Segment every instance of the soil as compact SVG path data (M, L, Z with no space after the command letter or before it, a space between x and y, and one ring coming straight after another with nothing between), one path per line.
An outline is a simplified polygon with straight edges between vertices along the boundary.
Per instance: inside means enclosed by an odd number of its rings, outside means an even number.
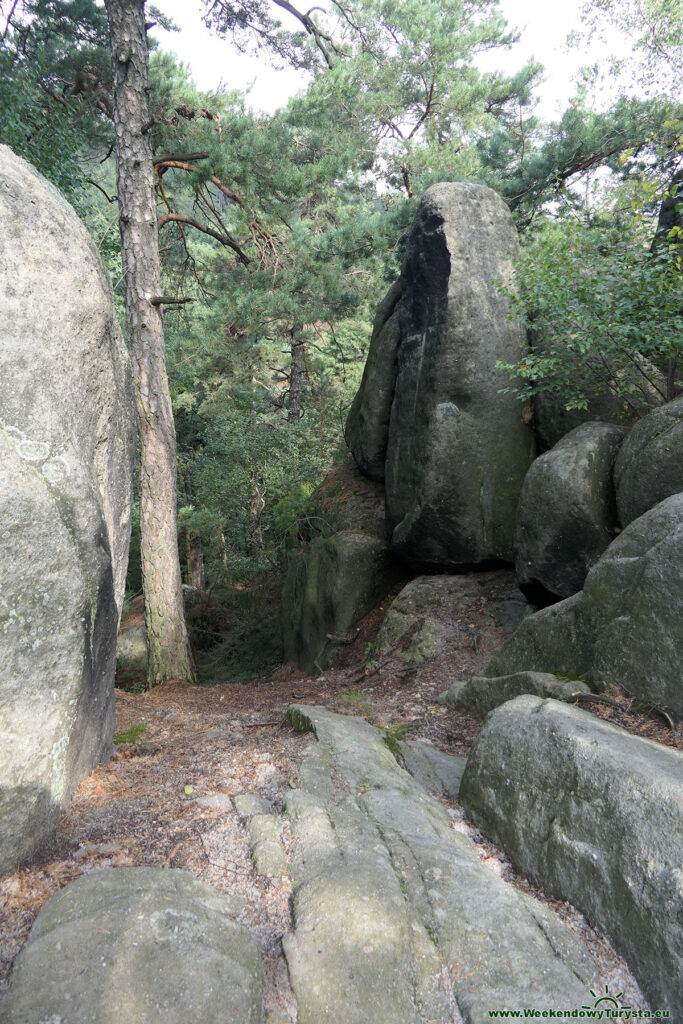
M44 847L31 863L0 879L0 981L6 978L40 908L58 890L83 873L112 866L153 865L185 869L218 890L241 897L245 908L240 918L257 936L264 955L266 1004L282 1021L297 1019L281 951L281 937L290 929L290 879L258 876L253 869L245 824L235 808L233 796L245 792L257 793L279 809L289 787L296 786L301 758L312 737L294 733L282 720L290 702L319 703L340 713L359 715L382 727L401 726L407 739L426 738L446 752L466 756L482 722L439 705L435 698L456 679L466 679L480 671L511 630L507 627L482 626L473 645L470 635L455 630L456 640L439 658L419 666L407 666L394 654L370 672L363 663L392 595L359 625L335 668L315 678L305 676L293 665L284 666L268 677L209 687L167 683L142 694L116 690L116 735L142 725L134 742L119 742L111 761L98 767L81 783L49 846ZM613 704L583 705L592 712L650 740L681 748L680 737L656 711L638 708L624 696L612 695ZM549 901L589 944L607 976L632 995L632 1005L646 1006L624 967L606 942L573 907ZM477 843L482 861L528 891L547 900L530 882L517 876L503 855L465 822L463 813L454 802L448 806L456 828L468 830ZM512 585L510 574L491 572L481 599ZM126 625L135 625L141 609L134 608Z

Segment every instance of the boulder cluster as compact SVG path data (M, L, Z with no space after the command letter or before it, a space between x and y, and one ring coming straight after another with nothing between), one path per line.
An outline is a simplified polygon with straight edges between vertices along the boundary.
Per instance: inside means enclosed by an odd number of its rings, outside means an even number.
M348 514L341 530L293 556L284 591L286 654L309 672L328 666L338 650L330 638L343 636L402 575L479 571L514 562L519 588L536 609L488 666L487 678L517 677L516 692L548 693L547 686L529 688L529 674L562 675L598 691L615 684L643 699L683 715L680 623L683 619L683 396L657 407L635 422L609 398L596 398L586 411L565 412L560 397L545 393L530 410L508 393L506 377L496 364L520 362L528 346L527 336L511 316L504 292L513 286L513 262L519 248L516 232L505 203L492 190L463 182L431 186L422 199L411 231L401 274L379 306L363 378L346 423L346 439L356 467L347 471L357 488L374 486L376 514L371 528ZM412 589L398 600L413 605L420 595ZM490 702L482 698L480 681L475 702L480 708ZM450 699L468 700L458 687Z

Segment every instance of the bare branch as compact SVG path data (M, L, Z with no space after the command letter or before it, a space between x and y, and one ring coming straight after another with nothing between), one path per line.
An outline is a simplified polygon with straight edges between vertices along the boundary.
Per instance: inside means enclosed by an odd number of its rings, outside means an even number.
M227 247L231 248L236 254L240 262L246 265L250 264L251 260L243 251L236 240L231 235L218 232L187 215L173 212L168 212L158 219L158 228L161 229L166 223L173 222L180 224L186 224L214 238Z
M97 188L105 197L109 203L113 203L117 202L117 196L110 197L103 187L101 186L95 181L92 179L88 178L84 180L90 184Z
M14 0L9 16L8 15L6 26L2 38L2 42L5 42L11 24L11 20L15 12L16 8L18 4L18 0Z

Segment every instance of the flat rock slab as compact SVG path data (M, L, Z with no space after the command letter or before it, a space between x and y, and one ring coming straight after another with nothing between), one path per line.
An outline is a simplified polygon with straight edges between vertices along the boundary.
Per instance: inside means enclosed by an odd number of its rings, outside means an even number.
M425 741L404 741L399 744L403 765L416 780L428 791L453 799L457 799L460 785L466 764L466 758L447 754Z
M122 1024L261 1024L263 1017L260 952L252 935L230 918L241 908L183 871L154 868L117 868L89 873L61 890L44 905L14 966L7 991L0 1006L0 1020L6 1024Z
M515 889L481 863L471 840L452 829L447 812L397 762L384 742L382 732L359 719L337 715L315 706L296 705L289 709L289 720L297 728L313 730L318 741L306 754L300 772L301 789L290 793L286 802L293 833L294 929L282 942L298 1004L298 1024L444 1024L463 1020L469 1024L488 1022L490 1009L533 1007L562 1009L582 1006L589 988L599 983L593 962L582 943L547 907Z
M475 676L466 683L456 682L439 698L441 702L452 708L474 714L482 718L495 708L508 701L523 694L530 694L545 698L551 697L560 700L569 700L576 694L592 692L583 681L573 680L560 680L553 674L530 671L522 671L508 675L496 677Z
M679 752L632 735L566 704L524 695L492 712L474 744L461 787L461 798L476 824L507 852L515 865L554 895L577 906L608 935L625 958L654 1009L677 1011L683 987L683 872L681 868L681 838L683 834L683 757Z

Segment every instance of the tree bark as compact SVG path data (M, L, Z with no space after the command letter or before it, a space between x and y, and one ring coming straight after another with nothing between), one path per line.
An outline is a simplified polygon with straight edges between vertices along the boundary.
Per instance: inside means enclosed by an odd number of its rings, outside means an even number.
M187 531L187 549L186 553L187 563L187 584L203 593L206 589L205 584L205 573L203 551L201 539L198 535L193 534Z
M263 547L262 514L266 504L264 483L262 477L255 469L251 475L251 486L249 508L249 519L247 543L248 553L253 559L257 559Z
M166 369L162 310L152 301L161 294L155 195L151 146L145 128L149 123L148 98L148 55L145 29L144 0L105 0L110 32L114 86L114 119L117 159L117 184L127 331L134 367L141 452L140 488L142 572L149 657L148 686L170 679L197 681L185 623L178 548L176 512L176 439Z
M288 422L297 422L303 414L302 405L304 360L305 352L305 343L301 337L302 325L298 325L290 330L290 351L291 357L289 387L288 416Z

